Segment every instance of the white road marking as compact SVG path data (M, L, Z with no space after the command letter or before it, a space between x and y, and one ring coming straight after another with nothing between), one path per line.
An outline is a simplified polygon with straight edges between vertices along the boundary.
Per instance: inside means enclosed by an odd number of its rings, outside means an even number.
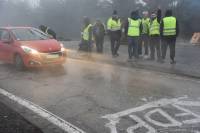
M190 113L179 113L181 114L176 114L175 117L180 117L190 115Z
M141 98L141 101L147 102L148 101L147 98Z
M118 133L117 130L117 126L116 128L117 122L118 124L120 119L117 119L112 121L111 122L106 124L105 126L109 128L110 128L111 132L112 133Z
M184 120L183 123L186 124L191 124L200 123L200 116L194 113L189 110L179 106L179 105L174 104L173 106L178 109L184 112L185 114L185 116L192 116L195 118L188 120ZM182 112L181 114L183 114Z
M176 102L176 105L187 106L193 107L191 106L195 107L196 105L196 107L200 107L200 102L196 101L180 101Z
M146 110L146 109L159 107L164 106L171 104L177 103L179 100L187 98L186 96L184 97L177 98L171 99L162 99L158 101L151 102L146 104L145 105L134 108L129 109L124 111L113 114L111 114L101 117L107 119L112 119L122 117L128 115L132 113L134 113Z
M144 115L146 116L144 116L146 120L155 125L166 128L170 127L174 127L181 126L182 124L182 123L178 121L173 118L168 114L161 109L154 109L156 110L149 111L149 112ZM151 118L152 114L156 114L154 113L158 113L164 117L170 122L168 123L166 123L160 122Z
M145 127L147 130L148 128L148 132L146 133L156 133L156 130L152 127L149 125L144 121L140 118L135 115L130 115L130 119L131 118L138 123L139 124L137 124L133 126L128 128L127 131L129 133L135 133L133 132L139 128Z
M32 111L36 114L43 118L47 119L48 121L57 126L68 133L87 133L82 130L66 121L50 112L35 104L31 102L14 95L0 88L0 94L2 94L2 95L7 97L11 100L23 106Z
M200 107L200 102L198 101L188 101L188 97L186 96L183 97L171 99L163 99L145 104L141 106L134 108L129 109L113 114L109 114L102 117L102 118L110 120L109 121L105 126L109 128L110 128L111 133L118 133L118 130L121 130L117 128L118 124L121 124L120 121L123 117L127 117L128 116L137 122L137 124L129 127L128 126L127 131L128 133L132 133L136 130L142 127L146 128L148 131L146 132L153 132L151 133L157 132L157 127L160 127L169 129L170 127L174 127L181 128L182 126L200 123L200 116L197 114L183 107ZM170 113L166 111L162 110L167 106L170 107L175 108L181 111L181 113L176 114L172 117ZM167 120L169 121L167 122L162 122L152 117L155 114L159 114ZM140 112L142 113L147 112L142 116L139 117L135 114ZM180 117L184 117L187 116L187 119L185 120L180 119Z

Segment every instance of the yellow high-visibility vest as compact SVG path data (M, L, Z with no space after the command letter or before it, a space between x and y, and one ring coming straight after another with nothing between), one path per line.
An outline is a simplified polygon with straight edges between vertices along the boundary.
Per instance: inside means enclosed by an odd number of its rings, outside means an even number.
M171 16L172 17L167 17L163 18L163 36L171 36L176 35L176 18Z
M82 36L83 40L88 41L89 41L89 30L92 26L92 24L90 24L84 29L82 34L84 34Z
M128 36L140 36L140 28L141 20L140 19L136 20L134 20L130 18L128 18L129 23L128 32Z
M142 30L142 34L148 34L149 30L149 28L150 18L145 18L147 19L143 18L142 21L142 28L143 26Z
M150 33L148 34L153 35L160 35L160 24L157 20L157 18L152 21L154 22L150 22L149 27L149 31Z
M111 31L116 31L121 30L121 24L122 26L120 19L119 19L116 21L111 18L110 17L107 23L107 29Z

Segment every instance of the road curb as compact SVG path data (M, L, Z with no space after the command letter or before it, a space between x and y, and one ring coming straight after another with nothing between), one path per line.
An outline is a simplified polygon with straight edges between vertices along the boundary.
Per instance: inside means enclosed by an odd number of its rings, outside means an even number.
M133 67L138 69L142 69L154 71L159 72L171 74L175 74L176 75L190 78L199 79L200 79L200 74L194 72L188 71L189 72L181 70L180 70L173 68L174 69L160 67L158 66L142 64L137 62L127 63L129 62L114 60L111 61L107 60L99 60L95 59L95 61L93 60L88 60L87 61L103 63L107 64L116 65L124 67ZM72 59L82 60L86 60L86 59L77 54L77 52L78 51L69 49L67 50L68 52L68 57Z
M81 129L70 123L58 116L39 106L32 102L25 99L19 97L7 91L2 88L0 88L0 98L2 102L3 103L7 105L13 105L18 107L18 105L20 109L19 110L27 110L22 112L24 113L22 115L20 111L16 111L19 109L12 109L16 112L20 114L34 125L39 128L45 133L52 133L50 132L48 130L53 130L52 132L72 133L87 133ZM41 121L45 121L44 127L43 127L40 125L37 124L41 122ZM36 124L35 120L33 120L37 118L37 122ZM28 116L25 114L29 114ZM47 128L48 128L50 129L46 129ZM32 120L29 120L30 119ZM52 129L51 128L52 126Z

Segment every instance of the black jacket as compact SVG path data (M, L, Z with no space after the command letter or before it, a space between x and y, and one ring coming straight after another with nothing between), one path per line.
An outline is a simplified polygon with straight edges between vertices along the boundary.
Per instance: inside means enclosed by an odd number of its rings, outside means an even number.
M105 28L103 24L101 23L102 24L97 25L99 24L95 24L93 28L93 34L95 38L98 37L104 37L105 35Z

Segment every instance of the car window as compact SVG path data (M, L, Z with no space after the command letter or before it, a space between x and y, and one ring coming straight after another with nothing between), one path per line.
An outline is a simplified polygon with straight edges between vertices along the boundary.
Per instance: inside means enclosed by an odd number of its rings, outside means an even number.
M1 37L4 30L1 29L0 32L0 39L1 41Z
M0 30L0 40L9 40L10 38L9 32L6 30Z
M33 28L31 29L13 29L12 31L15 36L17 40L22 41L39 40L45 40L49 39L48 35L45 34L41 32L40 31Z

